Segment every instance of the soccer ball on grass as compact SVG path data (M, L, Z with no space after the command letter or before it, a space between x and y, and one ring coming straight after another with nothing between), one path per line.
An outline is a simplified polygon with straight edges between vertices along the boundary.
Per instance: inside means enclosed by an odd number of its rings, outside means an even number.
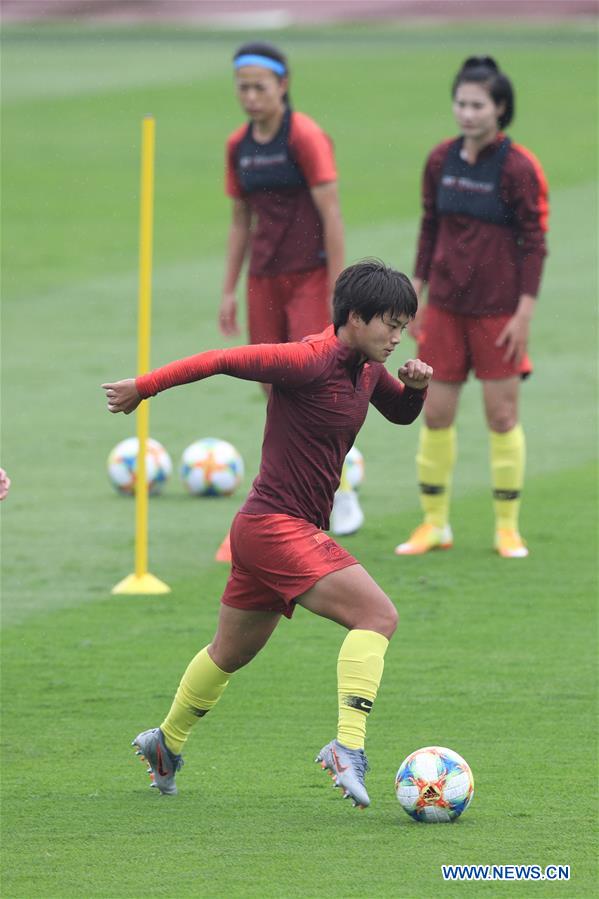
M137 458L139 443L137 437L132 437L122 441L113 448L109 455L107 462L108 477L119 494L131 496L135 493ZM168 453L162 445L156 440L148 438L146 446L146 476L150 495L156 495L160 493L166 481L172 472L172 462Z
M474 784L472 773L466 761L454 751L443 747L433 746L420 749L410 754L402 763L398 771L395 782L396 795L403 809L413 818L418 821L431 823L452 821L461 815L467 808L473 797Z
M231 443L215 438L204 438L193 443L185 449L181 460L180 475L186 489L194 496L226 496L234 493L242 481L244 473L244 464L241 456Z

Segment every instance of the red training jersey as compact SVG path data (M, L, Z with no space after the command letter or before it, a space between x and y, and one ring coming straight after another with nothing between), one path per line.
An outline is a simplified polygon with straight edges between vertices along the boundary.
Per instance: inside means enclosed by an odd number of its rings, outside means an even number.
M320 184L336 181L337 175L331 139L313 120L304 114L287 109L279 130L269 143L261 144L254 139L252 122L237 129L228 139L226 149L226 192L231 197L244 199L250 207L252 218L249 271L251 275L268 276L309 270L326 265L322 222L309 190Z
M339 341L331 324L324 332L293 343L252 345L204 352L166 365L136 379L137 390L144 399L168 388L220 374L272 384L267 410L260 469L242 511L253 514L283 513L306 520L326 530L345 455L353 444L371 403L390 421L397 424L410 424L421 411L426 391L408 388L388 373L383 364L376 362L361 362L358 353Z
M502 167L498 194L512 216L509 227L464 214L440 214L437 203L442 172L454 142L453 138L433 148L426 163L422 186L423 209L414 276L428 282L428 303L454 313L470 315L501 315L514 314L521 294L537 295L540 283L546 248L545 237L548 215L548 196L547 183L540 163L530 151L517 144L511 144ZM479 159L487 158L497 153L506 136L500 133L494 142L480 152Z

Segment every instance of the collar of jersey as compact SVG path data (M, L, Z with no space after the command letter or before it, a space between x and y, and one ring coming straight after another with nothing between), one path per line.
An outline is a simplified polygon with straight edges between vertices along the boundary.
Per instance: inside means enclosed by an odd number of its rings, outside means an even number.
M362 367L369 360L362 360L361 353L357 350L343 343L334 332L334 328L332 324L327 329L325 333L334 340L337 348L337 354L338 358L347 369L354 370Z

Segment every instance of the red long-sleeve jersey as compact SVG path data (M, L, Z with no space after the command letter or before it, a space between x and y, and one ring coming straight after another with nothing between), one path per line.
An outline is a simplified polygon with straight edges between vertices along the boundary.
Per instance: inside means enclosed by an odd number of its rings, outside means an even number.
M146 398L168 388L220 374L272 384L268 405L260 469L242 511L254 514L281 513L304 519L326 530L345 455L353 444L371 403L390 421L397 424L410 424L421 411L426 391L410 389L389 374L381 363L361 361L359 353L342 343L330 325L325 331L296 343L252 345L204 352L166 365L135 379L140 396Z
M252 212L252 226L249 271L251 275L272 276L284 273L307 271L327 264L322 221L311 195L311 188L338 180L332 142L316 123L305 114L287 109L278 132L267 145L254 141L252 123L236 130L227 140L226 163L226 191L232 198L243 198Z
M470 315L499 315L514 314L521 293L537 296L546 252L545 235L549 210L547 183L540 163L530 151L518 144L511 144L501 175L500 196L513 215L513 222L509 228L464 215L440 215L437 206L437 194L444 164L453 142L449 139L435 147L427 159L422 182L423 211L415 267L415 276L429 282L427 302L454 313ZM493 143L481 151L480 158L496 154L504 138L500 133Z

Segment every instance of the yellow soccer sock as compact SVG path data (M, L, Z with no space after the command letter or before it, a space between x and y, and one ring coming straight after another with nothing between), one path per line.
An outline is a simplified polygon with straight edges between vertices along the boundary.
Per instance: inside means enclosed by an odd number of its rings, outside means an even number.
M421 502L425 523L441 528L448 524L452 474L455 463L457 448L456 427L431 429L423 425L420 432L418 452L416 458Z
M344 492L348 492L352 491L352 487L349 481L347 473L347 465L344 463L342 470L340 479L339 490Z
M205 647L192 659L182 678L168 715L160 726L163 733L167 747L176 754L180 753L181 749L188 737L192 727L198 720L211 710L220 698L229 681L231 675L221 670L211 659Z
M502 433L490 431L490 455L496 529L509 529L518 530L518 520L520 505L520 497L524 479L525 461L525 438L522 426L518 424L508 432Z
M364 748L366 720L374 702L383 673L385 655L389 642L382 634L369 630L355 629L348 632L339 653L337 669L339 713L337 739L344 746L351 749Z

